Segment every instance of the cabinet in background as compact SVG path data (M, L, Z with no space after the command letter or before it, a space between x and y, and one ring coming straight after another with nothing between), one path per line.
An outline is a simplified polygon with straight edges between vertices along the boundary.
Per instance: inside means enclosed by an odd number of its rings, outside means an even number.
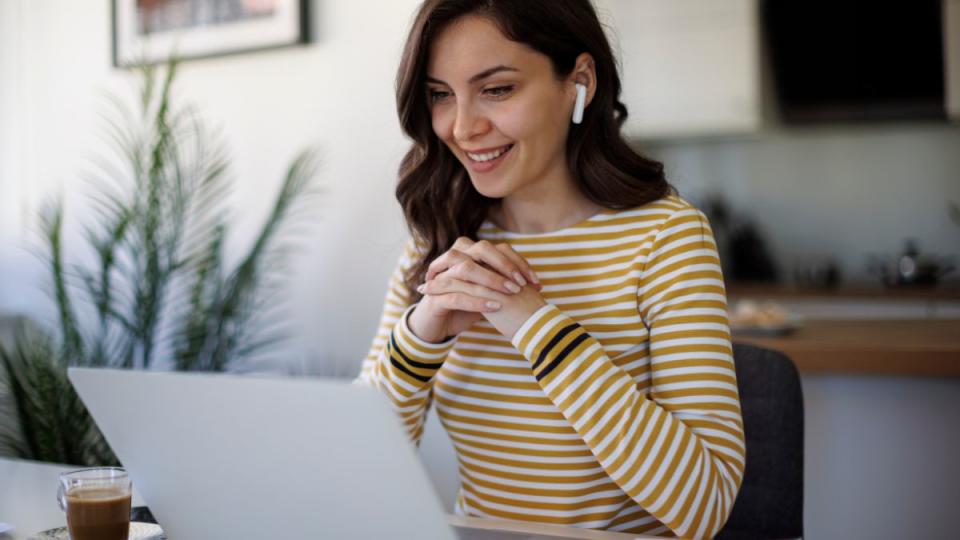
M943 6L944 12L944 48L946 91L946 107L948 116L955 122L960 122L960 0L944 0Z
M613 46L619 46L622 63L623 100L630 114L625 129L630 137L655 138L753 132L761 126L760 32L757 0L598 0L601 19L611 25Z

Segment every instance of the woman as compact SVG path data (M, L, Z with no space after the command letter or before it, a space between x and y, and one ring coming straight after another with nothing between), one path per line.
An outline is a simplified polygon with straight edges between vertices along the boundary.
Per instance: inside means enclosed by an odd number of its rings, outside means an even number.
M720 530L730 512L742 478L745 451L722 279L716 248L704 216L672 192L659 163L641 157L626 145L619 130L628 113L619 101L620 83L610 48L589 0L427 0L419 10L408 39L397 79L397 100L401 124L414 143L401 165L397 194L413 236L392 278L379 333L363 366L359 381L381 388L390 398L414 442L419 441L426 413L432 401L457 450L462 483L455 510L462 514L650 534L710 537Z

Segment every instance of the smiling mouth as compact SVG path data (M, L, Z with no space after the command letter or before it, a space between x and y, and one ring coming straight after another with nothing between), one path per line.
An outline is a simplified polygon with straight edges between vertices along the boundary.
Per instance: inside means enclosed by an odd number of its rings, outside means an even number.
M473 162L482 163L491 161L501 156L510 150L514 144L510 144L488 152L478 153L465 152L468 158Z

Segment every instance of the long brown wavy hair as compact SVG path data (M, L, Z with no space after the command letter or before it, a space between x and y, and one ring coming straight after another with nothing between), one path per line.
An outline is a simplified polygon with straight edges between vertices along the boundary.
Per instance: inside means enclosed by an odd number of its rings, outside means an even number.
M612 209L633 208L661 198L673 191L665 177L662 163L640 155L625 142L620 130L627 117L627 109L619 99L621 87L616 60L590 0L426 0L419 9L408 36L396 80L397 108L401 126L413 143L400 165L396 196L404 211L407 223L417 243L425 248L425 254L406 272L405 281L415 300L419 298L416 288L423 280L430 262L451 247L458 237L465 236L474 239L491 206L500 201L482 195L474 188L464 167L434 132L425 83L430 50L434 39L452 22L467 15L481 15L494 22L508 39L526 45L550 58L557 79L563 79L573 71L577 57L584 52L593 55L596 71L596 92L580 124L572 124L566 143L568 166L582 193L595 204Z

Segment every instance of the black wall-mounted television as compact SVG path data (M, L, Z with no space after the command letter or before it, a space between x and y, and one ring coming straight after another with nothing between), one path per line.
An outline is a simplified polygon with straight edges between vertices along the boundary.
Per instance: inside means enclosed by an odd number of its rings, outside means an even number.
M786 123L816 123L891 120L942 119L946 117L944 99L944 54L942 0L762 0L761 13L780 115Z

